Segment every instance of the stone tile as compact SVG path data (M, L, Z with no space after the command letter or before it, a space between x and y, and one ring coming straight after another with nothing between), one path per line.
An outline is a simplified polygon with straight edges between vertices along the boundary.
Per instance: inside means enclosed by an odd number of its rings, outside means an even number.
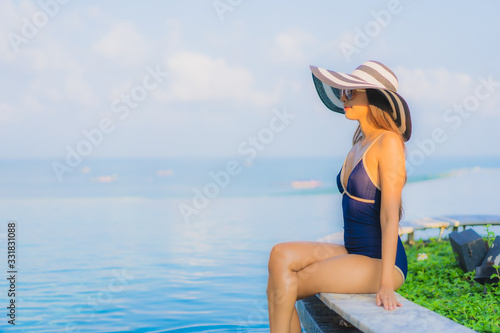
M376 305L375 300L375 294L344 294L322 293L318 296L325 304L363 332L375 333L398 332L448 332L459 333L474 332L474 331L447 318L414 303L407 300L397 293L398 300L404 305L398 309L390 311Z

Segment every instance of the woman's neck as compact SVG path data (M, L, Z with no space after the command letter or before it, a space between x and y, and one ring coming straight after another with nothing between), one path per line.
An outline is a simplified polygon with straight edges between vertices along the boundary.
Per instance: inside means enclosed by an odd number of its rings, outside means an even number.
M358 119L362 135L360 142L362 143L371 141L379 134L380 130L380 129L376 128L369 123L368 122L366 118L362 119Z

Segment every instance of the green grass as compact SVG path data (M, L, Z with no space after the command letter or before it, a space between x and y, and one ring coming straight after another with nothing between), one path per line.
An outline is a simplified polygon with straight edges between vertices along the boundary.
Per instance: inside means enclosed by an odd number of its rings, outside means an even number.
M407 252L409 269L407 279L398 292L407 299L479 332L500 332L500 287L496 285L488 285L487 293L483 294L484 286L473 280L474 272L466 273L459 267L452 250L449 240L438 241L432 238L429 242L418 241L412 246L405 246ZM428 259L417 261L418 253L427 253Z

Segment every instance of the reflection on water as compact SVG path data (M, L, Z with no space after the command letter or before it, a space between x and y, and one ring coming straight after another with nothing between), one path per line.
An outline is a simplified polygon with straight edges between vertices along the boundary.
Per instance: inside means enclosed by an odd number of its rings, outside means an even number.
M11 200L2 202L2 207L18 217L19 269L18 327L31 332L220 332L235 331L264 332L268 330L267 307L265 296L268 252L275 242L296 239L315 239L324 234L335 231L335 225L330 222L334 212L331 203L339 200L338 196L316 196L307 198L289 197L222 198L213 200L210 207L191 223L184 222L177 209L178 199L125 199L111 198L93 199ZM304 228L304 221L313 224L316 228ZM291 206L295 207L293 214L286 211ZM1 287L4 291L6 286L3 281Z

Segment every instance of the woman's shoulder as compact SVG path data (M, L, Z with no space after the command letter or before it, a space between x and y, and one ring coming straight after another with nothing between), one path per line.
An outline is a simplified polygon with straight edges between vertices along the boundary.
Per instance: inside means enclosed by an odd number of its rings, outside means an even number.
M387 181L387 176L389 176L393 180L400 179L403 185L406 173L405 168L405 152L404 143L398 134L387 130L380 138L376 144L377 148L376 150L380 179L385 178ZM399 174L402 177L394 177ZM381 184L384 182L381 179Z
M401 138L398 134L391 131L383 131L380 135L375 145L379 151L383 154L384 153L404 153L404 144Z

